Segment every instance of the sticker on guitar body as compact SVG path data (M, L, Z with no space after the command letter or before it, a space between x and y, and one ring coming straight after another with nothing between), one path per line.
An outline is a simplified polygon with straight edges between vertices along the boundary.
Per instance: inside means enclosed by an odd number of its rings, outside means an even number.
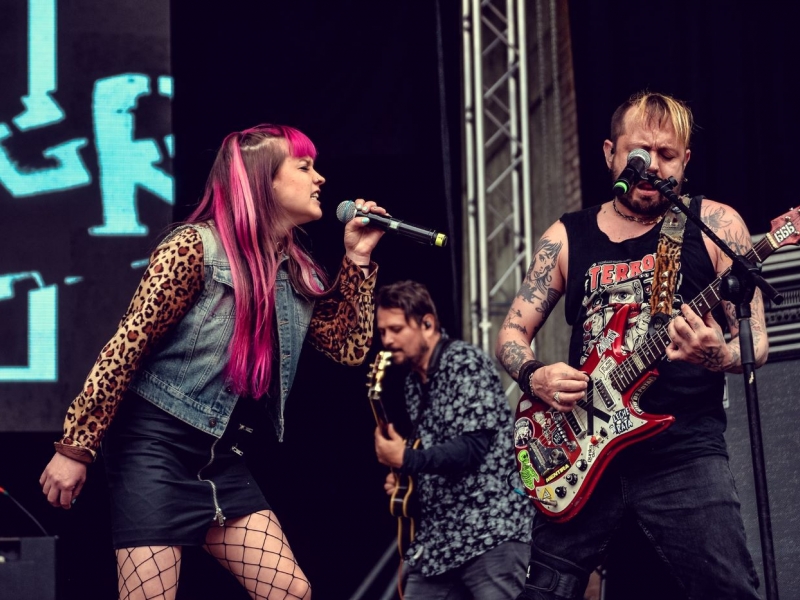
M611 421L609 424L617 436L632 429L633 425L632 417L630 411L623 409L613 413Z

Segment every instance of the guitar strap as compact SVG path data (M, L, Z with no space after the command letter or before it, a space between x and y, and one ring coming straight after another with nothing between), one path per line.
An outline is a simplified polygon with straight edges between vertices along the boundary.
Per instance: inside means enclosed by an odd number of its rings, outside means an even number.
M650 301L650 325L649 330L651 334L668 324L671 314L678 275L681 267L680 258L687 217L678 207L672 207L662 221L659 238ZM680 198L688 209L691 200L689 196L685 195Z

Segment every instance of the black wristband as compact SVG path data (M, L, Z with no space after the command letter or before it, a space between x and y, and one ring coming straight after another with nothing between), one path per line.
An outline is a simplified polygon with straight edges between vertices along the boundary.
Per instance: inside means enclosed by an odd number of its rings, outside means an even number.
M518 385L522 392L530 396L535 396L530 381L532 374L538 369L545 366L544 362L533 359L528 361L527 361L520 367L517 381Z

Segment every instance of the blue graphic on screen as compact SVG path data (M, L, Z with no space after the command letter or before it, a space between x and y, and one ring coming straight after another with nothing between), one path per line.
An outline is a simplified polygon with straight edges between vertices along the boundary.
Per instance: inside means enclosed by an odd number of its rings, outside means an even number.
M28 291L28 300L29 317L27 325L28 337L28 360L26 366L0 366L0 381L55 381L57 377L57 343L56 338L58 318L57 313L57 286L44 284L39 273L30 272L6 275L0 275L0 301L14 299L14 283L24 279L31 279L38 285L38 289Z
M69 21L59 16L57 0L28 0L26 19L18 18L15 22L26 30L27 46L25 57L9 38L0 42L5 57L12 56L19 69L27 68L26 90L17 92L12 101L23 105L20 113L0 114L0 203L10 205L17 213L30 209L27 219L48 219L47 213L37 214L60 197L69 197L70 208L78 198L82 220L91 215L95 222L82 227L83 234L54 250L60 258L85 251L93 239L119 239L123 248L134 248L137 256L119 256L119 272L141 271L147 263L143 238L153 233L139 210L144 192L148 206L160 203L169 208L174 204L174 177L165 168L174 154L174 141L170 132L153 138L136 132L149 131L144 121L137 122L141 101L159 97L171 102L174 86L167 65L154 60L139 72L131 61L146 55L154 34L140 28L140 49L126 53L124 38L92 67L93 51L78 55L74 41L61 46L70 58L79 56L81 64L59 62L59 22L77 23L74 13ZM70 323L59 318L60 292L86 285L86 273L66 272L48 280L45 265L32 264L10 269L7 260L0 261L0 319L7 315L12 302L26 306L27 318L11 323L21 358L12 364L0 364L0 382L55 382L59 380L59 336ZM115 38L102 30L107 20L124 19L113 14L114 5L97 0L96 7L87 2L82 8L95 22L95 29L87 29L104 43ZM169 11L156 2L145 2L137 7L141 12L153 11L163 18L151 20L161 25ZM165 225L172 212L150 208L150 224ZM24 237L26 246L37 247L36 229L32 228ZM122 70L108 74L110 57L118 56ZM92 270L92 257L88 253L79 270ZM85 74L94 72L98 72L89 88L84 84ZM156 33L168 48L168 34L163 29ZM71 40L79 39L84 30L70 29ZM29 146L42 138L48 140L47 145ZM59 90L59 72L68 88ZM113 271L107 278L110 285L114 283ZM62 224L49 222L50 229ZM15 223L4 224L13 231ZM169 110L160 109L159 118Z

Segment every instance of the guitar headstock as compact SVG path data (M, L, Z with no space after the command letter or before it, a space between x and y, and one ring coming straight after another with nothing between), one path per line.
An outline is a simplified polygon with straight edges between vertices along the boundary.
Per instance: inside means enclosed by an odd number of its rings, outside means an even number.
M369 389L368 395L371 397L381 392L381 383L384 376L386 367L391 363L391 352L387 351L379 351L374 360L373 361L370 372L368 376L368 381L367 385Z
M368 397L376 422L386 435L386 428L389 421L381 398L382 388L381 383L385 373L386 368L391 362L391 352L387 351L379 351L372 364L368 379Z
M771 231L765 235L769 241L771 246L775 249L788 245L795 245L800 244L800 207L796 207L791 209L782 215L771 221Z

